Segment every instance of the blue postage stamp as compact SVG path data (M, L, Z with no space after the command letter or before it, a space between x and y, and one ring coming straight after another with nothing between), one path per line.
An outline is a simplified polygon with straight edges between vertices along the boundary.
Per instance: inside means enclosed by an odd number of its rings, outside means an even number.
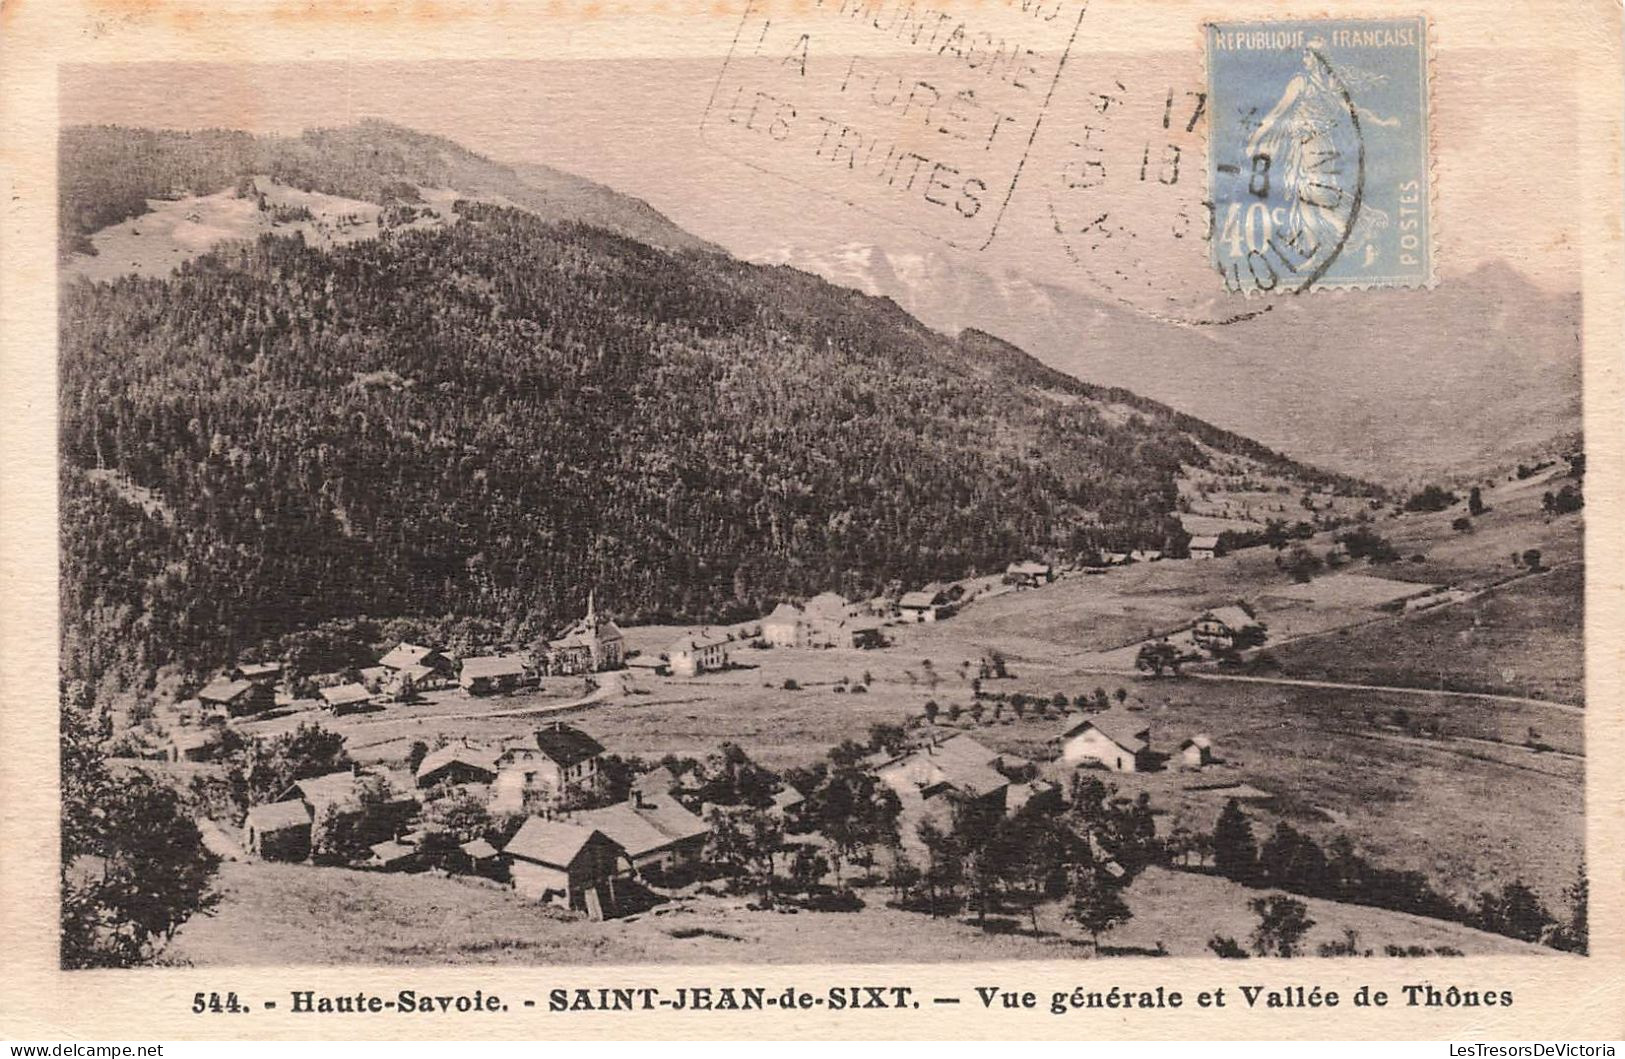
M1317 19L1210 24L1205 27L1209 101L1209 188L1213 206L1212 257L1229 290L1293 292L1316 287L1405 287L1426 285L1432 279L1426 20L1420 17L1365 20Z

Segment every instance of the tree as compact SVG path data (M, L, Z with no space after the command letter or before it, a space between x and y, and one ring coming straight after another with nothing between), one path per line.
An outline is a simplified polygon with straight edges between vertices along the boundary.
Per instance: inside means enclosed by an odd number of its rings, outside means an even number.
M415 774L422 762L429 752L429 745L421 740L416 740L411 745L406 760L407 770Z
M928 723L934 724L937 718L940 708L937 702L933 699L926 702L924 706L924 715Z
M1142 645L1137 652L1135 664L1137 670L1150 673L1156 677L1162 676L1164 669L1171 669L1175 677L1179 675L1181 661L1177 648L1165 639Z
M1323 568L1323 561L1306 547L1301 544L1294 544L1283 563L1283 567L1297 583L1307 583Z
M1076 923L1090 935L1093 947L1098 955L1100 935L1129 920L1132 914L1117 887L1102 868L1090 861L1078 866L1072 875L1066 918Z
M1466 516L1460 516L1451 521L1451 527L1454 531L1462 533L1468 533L1473 531L1473 524L1472 519Z
M1588 892L1588 881L1585 862L1581 861L1574 884L1566 889L1565 895L1570 904L1570 915L1567 922L1559 925L1554 931L1550 943L1556 948L1579 953L1583 955L1589 953Z
M1484 514L1487 509L1483 503L1480 486L1475 486L1471 487L1469 496L1468 505L1470 515L1476 517Z
M1231 936L1221 935L1216 933L1209 939L1207 947L1219 958L1230 959L1245 959L1250 957L1247 951Z
M830 868L830 864L813 846L802 844L797 846L790 865L790 876L797 888L803 892L809 891L819 884Z
M1316 922L1307 915L1307 906L1301 901L1280 894L1262 898L1255 898L1249 902L1249 908L1260 916L1260 921L1252 936L1252 949L1257 956L1276 955L1287 959L1301 954L1303 938Z
M426 824L453 835L459 844L487 837L492 833L493 823L492 818L484 802L468 790L464 789L430 801L424 810L423 816Z
M918 824L918 835L926 853L927 861L922 871L922 880L929 896L930 914L934 917L939 914L939 902L941 898L954 896L965 875L965 852L955 834L940 828L928 818Z
M1531 571L1539 571L1541 567L1542 554L1540 549L1531 548L1524 551L1521 556L1524 566Z
M1214 830L1213 839L1214 865L1219 874L1243 883L1254 881L1257 873L1257 849L1250 822L1235 799L1229 799L1221 813Z
M1481 929L1526 941L1538 942L1555 920L1534 892L1523 883L1515 881L1504 885L1499 893L1482 892L1477 899L1476 922Z

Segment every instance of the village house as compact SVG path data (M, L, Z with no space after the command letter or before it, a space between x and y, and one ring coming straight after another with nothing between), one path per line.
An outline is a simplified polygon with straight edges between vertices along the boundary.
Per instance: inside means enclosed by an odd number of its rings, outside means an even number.
M361 683L346 683L318 690L318 695L329 710L336 716L363 711L372 705L374 693Z
M412 869L420 866L418 851L415 846L401 841L390 839L369 846L371 856L366 866L387 871L399 871Z
M570 789L590 790L597 783L599 760L604 751L603 746L581 730L559 721L536 731L531 742L508 747L497 759L497 774L492 784L490 806L493 811L524 811L527 796L555 797Z
M1198 646L1218 654L1224 654L1253 643L1264 627L1244 605L1229 605L1207 611L1197 620L1192 630L1192 639Z
M1054 579L1053 567L1046 563L1034 561L1025 561L1008 564L1004 581L1020 588L1035 588L1048 583Z
M533 900L549 902L570 910L585 911L594 920L602 920L615 906L616 879L629 861L626 851L612 839L596 829L569 822L530 817L504 847L513 886L518 893Z
M528 657L521 655L472 656L463 660L459 673L459 685L465 693L471 696L481 696L512 691L535 684L536 678Z
M799 608L789 603L781 603L762 620L761 637L768 644L778 647L801 647L806 645L808 636L807 622L804 614Z
M720 670L729 666L731 639L725 635L703 631L698 634L685 635L670 646L666 653L670 674L680 677L695 677L702 673Z
M1004 796L1012 781L997 768L1004 762L999 755L968 736L955 735L877 765L873 775L896 792L907 815L911 808L918 814L931 802L946 809L946 800L938 797L949 792L1004 809Z
M579 675L622 668L625 662L625 646L622 631L614 622L600 616L596 610L594 593L590 591L585 616L572 625L558 638L549 643L549 669L556 675Z
M242 833L242 846L250 854L266 860L291 861L303 861L310 855L312 818L308 807L301 801L276 802L254 806L247 812Z
M1110 712L1071 719L1060 734L1062 762L1069 766L1096 764L1113 771L1124 772L1146 771L1154 767L1154 759L1150 751L1149 725L1142 719L1123 711Z
M208 726L203 728L180 731L173 735L168 746L168 760L172 762L207 762L215 759L221 752L223 739L221 729L217 726Z
M269 685L245 679L231 679L223 677L212 682L199 691L196 697L202 707L206 709L221 710L233 717L257 714L275 706L275 692Z
M1159 561L1164 557L1162 551L1153 549L1135 549L1130 554L1132 561L1138 563L1143 563Z
M490 784L497 776L496 754L489 750L475 747L459 741L427 753L415 772L417 787L427 788L446 783L457 785L474 784Z
M898 603L898 608L904 617L919 623L936 621L951 616L954 612L954 606L946 589L938 585L929 585L924 588L903 594Z
M772 796L772 803L767 808L767 812L788 824L793 824L800 820L806 808L807 802L805 796L793 786L786 785Z
M352 827L359 841L368 845L397 837L420 807L410 777L387 769L365 769L356 764L349 769L296 781L278 796L277 803L298 802L304 805L312 822L317 824L332 813Z
M1211 741L1207 735L1195 735L1184 740L1179 749L1179 757L1182 768L1199 769L1210 765L1213 760Z
M1188 547L1189 558L1196 560L1206 560L1220 557L1223 553L1218 536L1213 535L1191 536Z
M418 683L438 677L444 678L449 677L453 670L452 662L441 650L431 647L402 641L379 659L379 666L396 672L405 674Z
M806 642L808 646L821 647L846 646L852 642L851 630L858 615L858 608L836 592L823 592L807 601L802 611L806 627Z
M691 867L698 863L711 830L710 824L684 807L670 794L653 797L635 791L630 800L605 807L572 813L568 818L571 822L600 831L621 846L635 872L658 879L666 874Z

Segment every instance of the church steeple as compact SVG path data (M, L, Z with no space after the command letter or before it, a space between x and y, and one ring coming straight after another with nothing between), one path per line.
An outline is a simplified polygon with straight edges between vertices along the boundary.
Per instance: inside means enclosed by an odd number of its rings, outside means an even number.
M590 588L585 620L589 627L596 627L595 599L595 590Z

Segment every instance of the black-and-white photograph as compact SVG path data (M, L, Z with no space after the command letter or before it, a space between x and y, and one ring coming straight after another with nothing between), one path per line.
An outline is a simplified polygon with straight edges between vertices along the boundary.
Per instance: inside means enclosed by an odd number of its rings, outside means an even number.
M827 1L745 16L729 54L644 61L88 63L60 70L57 395L60 576L61 967L860 964L1197 957L1221 960L1585 955L1585 519L1579 173L1558 163L1525 180L1507 131L1539 126L1547 144L1575 143L1573 83L1433 47L1427 19L1303 19L1201 26L1185 51L1136 53L1121 39L1068 66L1065 47L1092 25L1077 0L1010 1L1005 37L902 0ZM821 31L833 18L880 51L828 54Z

